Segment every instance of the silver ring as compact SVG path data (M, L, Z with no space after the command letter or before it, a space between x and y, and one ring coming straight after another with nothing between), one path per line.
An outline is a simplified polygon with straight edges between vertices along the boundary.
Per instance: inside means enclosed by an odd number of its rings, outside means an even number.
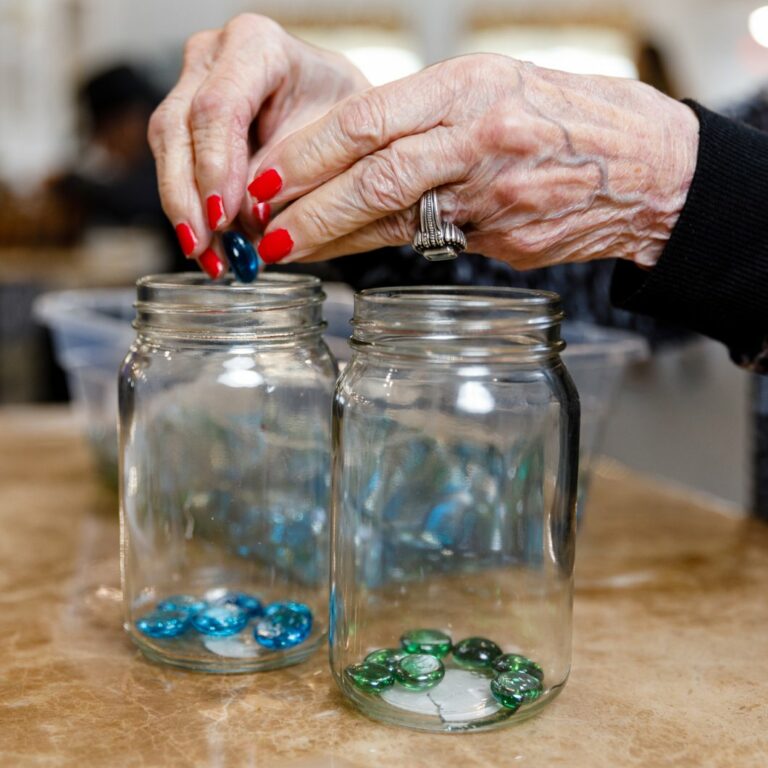
M432 189L422 195L420 202L420 228L415 235L412 241L412 247L421 255L431 261L440 261L454 259L467 248L467 242L464 233L451 222L446 222L441 220L436 190Z

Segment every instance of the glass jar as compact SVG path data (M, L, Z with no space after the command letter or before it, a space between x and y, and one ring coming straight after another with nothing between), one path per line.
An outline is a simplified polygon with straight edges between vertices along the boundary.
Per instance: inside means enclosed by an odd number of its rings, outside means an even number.
M366 714L381 721L431 731L457 731L497 727L526 718L543 708L564 686L570 668L572 599L579 418L578 394L560 358L560 301L556 294L513 289L418 287L366 290L356 296L351 361L338 382L334 404L334 464L332 502L331 664L334 677L346 696Z
M330 484L330 420L336 365L322 338L322 288L315 277L271 273L248 285L229 282L212 284L200 275L160 275L139 279L135 341L121 368L119 386L120 432L121 562L127 633L148 657L168 664L211 672L242 672L276 668L302 661L324 641L327 627L328 516Z

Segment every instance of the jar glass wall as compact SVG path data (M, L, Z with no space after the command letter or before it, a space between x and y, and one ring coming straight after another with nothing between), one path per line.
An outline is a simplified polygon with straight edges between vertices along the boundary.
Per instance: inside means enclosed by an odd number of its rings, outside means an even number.
M561 311L557 295L510 289L407 288L366 290L356 297L352 359L339 380L335 396L331 614L331 661L334 677L346 696L368 715L387 722L425 730L454 731L494 727L522 719L539 710L561 690L569 673L579 410L578 395L559 357Z
M270 273L251 286L229 282L212 284L196 274L146 277L138 282L137 338L122 367L119 381L122 572L127 631L148 657L170 664L213 672L237 672L275 668L303 660L325 640L327 625L328 514L330 479L330 412L337 367L322 339L322 291L318 279Z

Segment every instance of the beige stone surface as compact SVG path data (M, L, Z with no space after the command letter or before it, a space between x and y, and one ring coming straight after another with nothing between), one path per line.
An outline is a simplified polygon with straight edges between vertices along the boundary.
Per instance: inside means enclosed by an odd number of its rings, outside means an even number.
M63 409L0 410L0 766L178 766L312 768L516 766L586 768L724 767L765 768L768 759L768 526L727 516L714 505L609 465L597 477L578 548L573 672L564 693L538 717L505 730L469 735L427 735L374 724L345 705L333 684L322 654L306 665L260 675L217 677L159 667L146 662L124 636L121 628L116 500L97 485L86 446Z

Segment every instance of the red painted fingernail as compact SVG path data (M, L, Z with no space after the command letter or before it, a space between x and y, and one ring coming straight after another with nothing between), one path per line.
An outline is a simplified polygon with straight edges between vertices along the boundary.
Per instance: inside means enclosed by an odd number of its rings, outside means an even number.
M216 280L225 272L225 265L223 261L213 249L209 248L198 257L198 262L200 266L211 279Z
M206 203L209 226L211 230L215 230L222 221L225 215L221 196L214 194L207 198Z
M279 261L289 254L293 247L294 242L287 230L283 229L278 229L265 235L261 240L258 246L258 251L260 256L265 263L274 263Z
M190 225L185 222L182 222L176 226L175 230L183 253L187 257L191 255L197 245L197 238Z
M254 205L252 211L254 217L263 229L266 227L271 217L271 207L269 203L263 202L259 202Z
M274 169L268 169L253 180L248 187L249 193L258 201L265 201L271 199L279 192L283 185L283 181L278 172Z

